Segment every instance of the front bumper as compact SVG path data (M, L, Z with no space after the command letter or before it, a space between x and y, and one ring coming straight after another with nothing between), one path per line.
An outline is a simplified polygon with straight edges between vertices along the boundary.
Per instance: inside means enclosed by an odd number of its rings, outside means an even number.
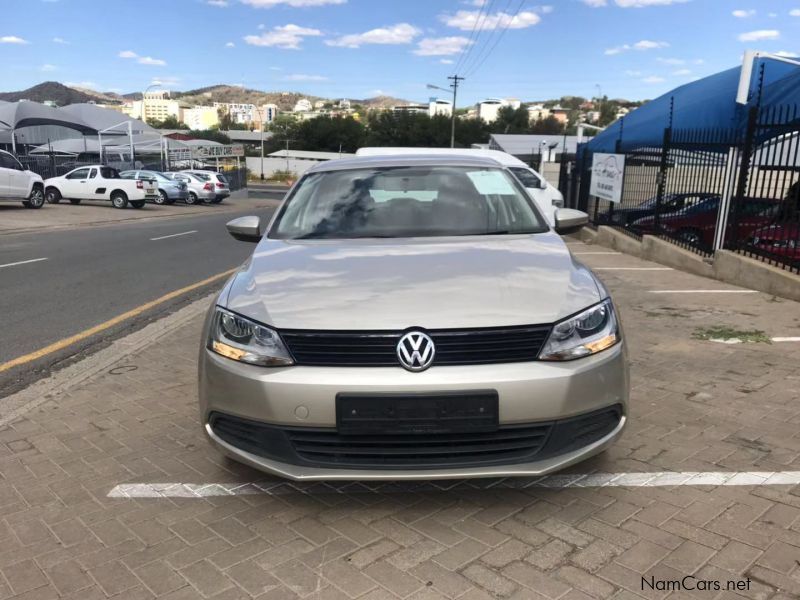
M201 348L199 364L199 387L201 419L210 441L227 456L266 472L296 480L386 480L521 476L541 475L567 467L602 451L620 435L626 423L629 382L626 353L623 343L591 357L563 363L535 362L470 366L439 366L416 374L397 367L308 367L262 368L232 361ZM406 393L410 394L483 390L497 390L500 426L531 426L560 421L618 405L620 416L613 426L580 447L567 447L557 454L534 455L529 459L473 466L399 467L353 467L345 465L335 467L306 460L291 461L280 455L281 460L226 441L212 427L212 415L222 414L280 428L310 428L336 432L336 396L340 393Z

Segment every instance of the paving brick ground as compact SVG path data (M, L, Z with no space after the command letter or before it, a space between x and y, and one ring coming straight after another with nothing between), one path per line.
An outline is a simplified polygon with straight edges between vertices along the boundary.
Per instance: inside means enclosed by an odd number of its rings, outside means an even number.
M781 600L800 597L800 486L770 486L567 489L491 489L418 492L411 484L382 491L345 494L305 492L205 498L133 499L106 497L116 484L148 482L242 482L264 480L266 476L221 458L206 443L200 431L195 399L195 356L201 322L197 321L119 363L134 367L100 375L68 393L56 396L0 430L0 598L48 598L279 599L516 599L755 598ZM725 285L674 271L601 271L622 313L631 352L633 391L630 425L621 441L605 454L572 469L576 472L719 471L800 471L800 344L753 344L729 346L692 338L696 329L718 324L783 336L800 335L800 305L761 294L702 295L650 294L657 289L732 289ZM751 580L747 590L676 592L642 589L642 577L673 581L687 576L723 582ZM655 266L625 255L589 255L578 257L597 268ZM575 253L604 250L576 243Z

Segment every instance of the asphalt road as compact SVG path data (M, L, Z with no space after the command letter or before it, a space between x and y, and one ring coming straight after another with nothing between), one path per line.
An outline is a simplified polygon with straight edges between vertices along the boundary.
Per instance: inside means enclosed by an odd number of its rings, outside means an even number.
M242 263L253 250L253 245L236 241L227 234L224 226L227 221L245 214L256 214L267 220L274 208L244 208L240 210L193 216L136 221L123 224L6 235L0 236L0 365L10 360L36 351L60 340L74 335L169 293L235 267ZM56 368L108 344L114 339L222 286L223 279L152 309L137 317L68 348L32 362L0 373L0 398L18 389ZM265 195L259 198L280 198L277 194Z

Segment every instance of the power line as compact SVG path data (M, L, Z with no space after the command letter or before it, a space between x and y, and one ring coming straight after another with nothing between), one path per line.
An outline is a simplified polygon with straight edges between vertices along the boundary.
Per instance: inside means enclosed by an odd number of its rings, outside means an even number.
M497 18L493 27L484 30L488 32L479 50L470 56L471 61L466 61L470 64L461 65L464 67L461 71L465 73L470 69L478 62L485 51L490 44L496 33L501 22L499 15L508 14L508 10L514 0L507 0L505 8L496 13ZM484 25L486 25L486 21L484 21Z
M480 8L469 37L469 41L463 49L455 67L454 71L458 72L459 68L465 65L467 59L471 53L473 48L476 44L482 30L482 27L494 4L495 0L490 0L483 4Z
M505 27L503 28L494 44L482 58L476 59L477 64L473 64L473 68L466 74L471 76L477 72L492 53L504 36L510 27L513 21L519 14L524 4L525 0L521 0L516 10L509 19ZM509 1L510 6L511 1Z

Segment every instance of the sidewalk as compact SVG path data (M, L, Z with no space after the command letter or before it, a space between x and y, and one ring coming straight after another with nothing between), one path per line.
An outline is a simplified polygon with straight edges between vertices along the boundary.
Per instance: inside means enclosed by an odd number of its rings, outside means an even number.
M800 472L800 343L723 344L693 338L713 326L764 331L767 336L800 336L800 304L728 286L594 246L570 242L576 257L594 267L610 288L623 318L632 367L632 410L627 433L607 453L569 470L578 474L680 472L666 485L647 484L652 477L633 475L594 489L554 478L551 489L520 480L365 486L285 483L222 458L206 444L197 415L195 373L203 304L185 309L58 377L0 403L0 598L140 598L387 599L617 599L680 597L788 600L800 596L800 484L780 484L780 477L750 473ZM648 589L643 581L681 580L685 575L742 586L731 592L668 593ZM108 497L120 484L199 484L179 488L196 492L145 498ZM706 477L704 485L683 485L691 473L724 473Z

